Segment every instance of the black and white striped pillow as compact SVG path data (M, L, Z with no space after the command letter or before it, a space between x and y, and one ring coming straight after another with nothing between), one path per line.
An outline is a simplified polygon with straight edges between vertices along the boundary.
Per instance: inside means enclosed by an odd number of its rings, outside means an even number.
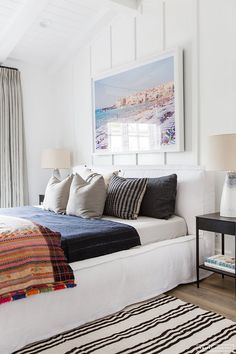
M107 215L114 216L125 219L137 219L141 204L146 188L147 182L147 178L135 179L127 179L113 175L111 179L109 184L104 213Z

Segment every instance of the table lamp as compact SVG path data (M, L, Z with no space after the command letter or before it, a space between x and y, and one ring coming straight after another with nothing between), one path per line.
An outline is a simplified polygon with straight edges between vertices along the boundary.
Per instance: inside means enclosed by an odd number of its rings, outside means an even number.
M41 166L43 168L49 169L53 169L53 175L58 178L60 179L60 174L59 169L66 169L70 168L71 164L70 151L69 151L65 149L44 149L42 153Z
M207 169L211 170L226 171L227 173L225 179L221 200L220 209L220 216L227 217L232 217L236 218L236 134L222 134L220 135L214 135L209 137L208 152L208 158Z

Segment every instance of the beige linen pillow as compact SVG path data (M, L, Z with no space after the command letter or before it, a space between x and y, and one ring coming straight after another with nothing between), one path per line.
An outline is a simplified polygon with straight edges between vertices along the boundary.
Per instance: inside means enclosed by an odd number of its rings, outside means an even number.
M88 177L86 181L78 174L75 174L71 185L68 203L67 205L66 212L68 215L72 215L79 216L83 218L101 218L104 209L106 197L106 186L102 175L94 174Z
M108 188L110 181L113 175L119 176L118 175L119 171L117 170L114 171L100 174L103 176L105 183L106 187ZM82 179L83 177L86 181L91 175L95 174L99 174L98 173L93 171L93 170L89 168L85 168L85 170L81 173Z
M59 179L54 176L51 177L48 183L46 188L44 201L43 204L43 209L46 210L52 211L56 213L65 213L69 195L71 183L73 179L73 175L68 176L68 177L61 181Z

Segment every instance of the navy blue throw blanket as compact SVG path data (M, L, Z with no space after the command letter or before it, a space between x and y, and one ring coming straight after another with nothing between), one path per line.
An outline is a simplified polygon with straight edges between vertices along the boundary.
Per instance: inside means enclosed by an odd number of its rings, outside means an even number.
M95 257L128 249L138 245L140 245L140 239L136 229L130 226L120 223L107 220L85 219L79 217L56 214L52 212L45 211L39 208L26 206L28 207L8 208L0 209L0 220L2 215L24 218L48 228L54 231L60 232L62 237L62 247L69 262L73 262Z

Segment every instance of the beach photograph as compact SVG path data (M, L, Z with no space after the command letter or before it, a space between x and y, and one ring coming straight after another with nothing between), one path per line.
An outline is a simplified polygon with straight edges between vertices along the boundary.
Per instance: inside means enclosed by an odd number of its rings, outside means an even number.
M173 147L176 142L175 101L174 60L174 55L172 55L132 69L94 81L95 124L95 152L126 152L160 150L163 148Z

